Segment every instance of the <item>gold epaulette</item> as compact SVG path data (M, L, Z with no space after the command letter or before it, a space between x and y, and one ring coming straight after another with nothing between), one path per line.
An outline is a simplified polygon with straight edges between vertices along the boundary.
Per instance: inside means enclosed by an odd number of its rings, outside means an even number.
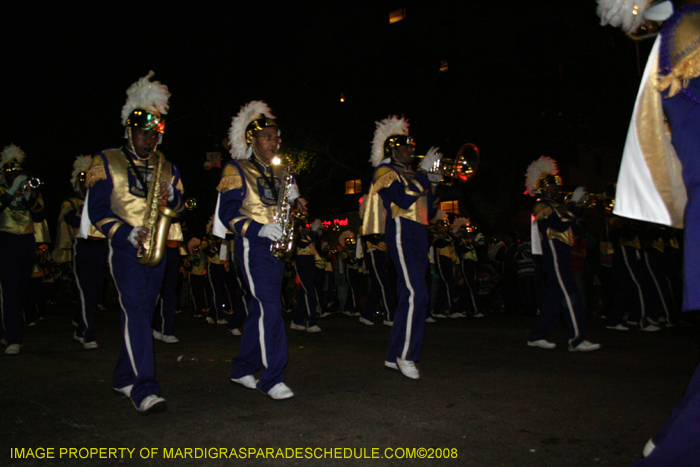
M242 188L243 184L242 179L240 172L236 166L232 164L227 164L224 169L221 180L216 189L221 193L225 193L232 189L238 189Z
M551 205L547 203L542 202L538 202L533 208L533 212L535 216L536 221L546 219L551 216L554 211Z
M377 192L382 189L391 185L395 181L399 179L398 173L394 170L388 167L381 167L377 169L374 175L374 179L373 183L375 192Z
M700 35L700 11L695 11L684 15L678 22L672 34L663 38L670 40L669 55L672 68L669 74L657 77L657 90L663 91L669 88L669 97L673 97L682 89L687 87L691 79L700 76L700 43L698 39Z
M92 187L97 181L104 180L107 178L105 168L100 157L95 157L93 161L93 166L90 167L86 176L86 183L88 187ZM95 161L99 161L98 165L95 164Z

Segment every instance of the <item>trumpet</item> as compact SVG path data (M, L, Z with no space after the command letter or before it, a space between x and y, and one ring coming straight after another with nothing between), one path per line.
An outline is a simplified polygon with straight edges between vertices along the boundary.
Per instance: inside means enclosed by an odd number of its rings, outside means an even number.
M439 183L445 185L452 186L456 182L465 183L473 179L477 171L480 160L480 155L478 147L470 142L461 147L457 155L454 159L445 157L438 159L428 173L434 173L441 174L442 178ZM419 163L423 156L415 156Z
M41 187L44 183L40 178L36 177L28 178L20 185L20 192L25 193L32 189L37 189Z
M611 192L609 188L604 191L599 193L586 193L583 198L576 203L577 206L583 208L594 208L600 206L611 212L615 204L615 195L614 191ZM564 199L566 203L572 202L571 198L574 192L565 193Z

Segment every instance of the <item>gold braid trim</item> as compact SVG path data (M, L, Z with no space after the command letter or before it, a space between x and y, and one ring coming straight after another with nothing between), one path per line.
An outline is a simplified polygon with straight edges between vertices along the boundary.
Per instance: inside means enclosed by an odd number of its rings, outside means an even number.
M670 87L668 96L672 97L688 86L690 79L700 76L700 47L699 47L686 56L683 61L676 64L669 75L658 77L657 88L659 91L663 91Z
M98 166L94 166L90 168L87 174L86 179L87 187L91 187L98 181L107 179L105 169L103 165Z
M390 186L394 181L399 180L399 175L393 170L389 170L384 174L379 176L374 182L374 191L377 192L384 188Z
M243 187L242 181L242 177L237 173L235 174L227 175L223 176L219 184L216 189L221 193L225 193L232 189L239 189Z
M696 11L684 15L679 21L672 34L668 36L669 44L669 52L671 63L671 69L669 74L664 76L658 76L657 89L663 91L669 88L669 98L674 96L689 85L689 80L700 76L700 12Z

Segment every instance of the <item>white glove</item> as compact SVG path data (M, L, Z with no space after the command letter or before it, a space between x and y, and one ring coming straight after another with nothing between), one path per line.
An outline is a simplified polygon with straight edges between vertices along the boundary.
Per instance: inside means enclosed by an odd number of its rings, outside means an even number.
M166 181L162 181L160 186L164 186L167 190L168 192L168 196L169 197L165 198L168 202L172 202L174 199L174 189L172 185L168 182Z
M287 199L290 203L295 201L298 197L299 198L300 194L296 185L291 185L287 193Z
M12 186L8 189L8 193L13 196L17 191L22 183L27 180L27 176L23 174L17 176L13 182Z
M577 203L583 199L586 195L587 193L584 187L579 186L575 189L570 198L573 203Z
M442 153L439 153L439 148L435 147L431 147L427 153L424 157L420 167L421 169L429 172L434 166L436 161L442 157Z
M145 232L145 230L143 226L136 226L138 227L134 227L127 238L128 241L136 248L138 248L140 243L139 238L144 236L142 234L141 236L142 230Z
M268 238L274 241L279 239L283 236L283 231L282 227L278 224L274 223L268 223L261 228L257 236Z
M438 173L428 173L427 175L429 179L432 184L436 184L442 179L442 175Z

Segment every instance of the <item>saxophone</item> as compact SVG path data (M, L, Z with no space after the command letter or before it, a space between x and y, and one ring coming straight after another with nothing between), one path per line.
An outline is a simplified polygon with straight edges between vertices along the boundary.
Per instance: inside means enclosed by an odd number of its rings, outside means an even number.
M270 247L271 254L276 258L282 261L286 261L290 260L295 252L295 245L298 241L301 224L301 216L297 211L293 209L292 204L288 199L288 194L291 187L294 186L294 179L293 164L288 158L286 162L277 202L276 210L273 218L273 222L279 224L282 228L283 234L281 238L273 241Z
M143 244L142 248L138 253L140 263L152 267L159 265L163 259L165 251L166 241L169 233L170 225L174 219L177 219L178 215L176 211L161 203L159 196L163 164L165 159L163 153L159 151L153 151L159 160L152 176L146 202L147 208L143 221L143 225L150 230L150 238Z

